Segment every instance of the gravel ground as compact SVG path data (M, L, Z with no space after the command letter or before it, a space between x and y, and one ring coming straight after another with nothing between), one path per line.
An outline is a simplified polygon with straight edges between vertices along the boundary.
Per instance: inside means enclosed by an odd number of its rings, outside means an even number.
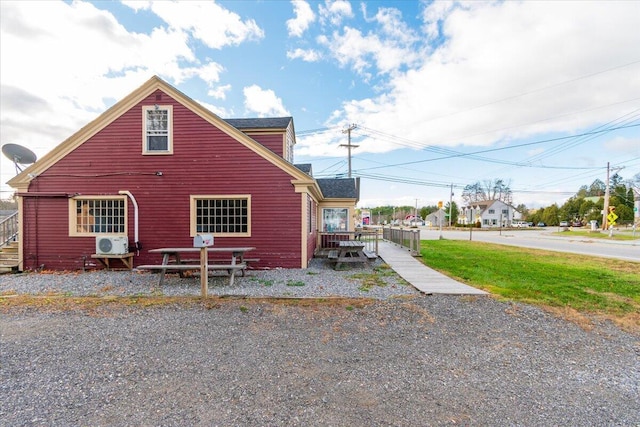
M234 286L230 286L227 272L217 272L209 279L208 294L217 296L286 297L328 297L335 296L385 299L402 295L420 295L419 291L405 282L379 259L366 265L358 264L347 265L337 272L326 259L315 258L308 269L248 270L245 277L236 275ZM84 273L62 274L55 272L48 273L7 275L0 276L0 294L61 294L77 296L138 295L201 296L200 275L181 279L177 274L167 274L163 286L158 287L158 274L142 271L115 271L95 270ZM366 286L363 276L375 275L381 281L380 286Z
M224 298L198 299L150 307L112 302L91 307L69 308L0 307L0 426L158 426L162 425L247 426L415 426L444 425L539 426L640 426L640 339L603 321L588 330L528 305L502 302L490 297L421 295L392 275L384 277L388 284L367 292L362 290L362 279L354 279L357 268L336 272L319 263L308 270L252 271L232 289L212 279L211 293L251 296L346 296L346 300ZM0 276L0 294L27 293L63 293L67 295L199 295L199 280L172 278L162 290L154 287L156 276L132 272L100 272L79 274L33 274Z

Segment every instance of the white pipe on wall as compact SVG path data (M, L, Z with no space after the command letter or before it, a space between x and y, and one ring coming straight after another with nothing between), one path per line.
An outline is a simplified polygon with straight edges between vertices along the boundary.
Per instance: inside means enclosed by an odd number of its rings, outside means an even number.
M126 190L122 190L118 192L118 193L122 195L127 195L131 200L133 204L134 208L134 239L136 246L136 248L139 252L139 247L138 224L138 205L136 200L132 193Z

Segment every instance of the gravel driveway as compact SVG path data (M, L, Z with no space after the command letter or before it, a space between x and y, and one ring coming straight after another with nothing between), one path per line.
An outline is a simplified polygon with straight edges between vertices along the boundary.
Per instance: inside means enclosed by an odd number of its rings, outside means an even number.
M161 306L148 307L111 302L94 308L46 309L21 306L0 308L0 424L10 426L157 426L161 425L246 426L423 426L435 425L548 426L640 426L640 339L607 323L598 323L589 331L529 305L502 302L490 297L432 296L417 293L390 275L386 286L379 286L386 294L369 294L352 278L356 271L334 272L318 267L313 275L306 270L268 272L270 278L240 278L245 294L265 291L287 297L318 293L317 287L332 281L331 295L348 298L323 300L230 298L193 299ZM0 276L0 293L39 293L44 280L49 293L63 287L65 295L121 292L115 278L134 273L109 273L109 283L92 284L102 274ZM147 285L130 284L158 295L153 275ZM191 278L197 296L199 288Z

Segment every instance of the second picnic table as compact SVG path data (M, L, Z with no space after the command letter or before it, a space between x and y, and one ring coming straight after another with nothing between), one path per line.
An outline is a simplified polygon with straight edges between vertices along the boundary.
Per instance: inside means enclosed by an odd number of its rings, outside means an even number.
M338 241L339 245L338 249L330 251L328 258L336 262L335 269L339 269L343 263L365 262L371 259L377 258L377 255L371 254L364 250L365 244L364 242L356 240L346 240L342 241Z

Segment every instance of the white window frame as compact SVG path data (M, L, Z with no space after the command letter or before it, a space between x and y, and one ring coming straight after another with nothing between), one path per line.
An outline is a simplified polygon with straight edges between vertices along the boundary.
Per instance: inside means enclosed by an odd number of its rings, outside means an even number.
M103 196L105 195L95 196L86 195L74 197L69 199L69 236L78 237L104 235L106 234L120 236L128 236L128 205L126 196ZM88 210L92 204L98 201L105 204L104 209L108 210L112 208L108 206L115 201L120 201L124 210L122 222L122 231L115 231L112 229L106 229L103 231L96 229L101 226L95 224L96 219L96 215L80 211L84 205ZM87 221L87 216L91 218L91 222ZM122 215L111 215L113 217ZM104 216L98 215L99 218Z
M251 237L251 195L192 195L190 198L190 232L192 237L200 233L213 234L211 235L222 237ZM234 232L224 231L198 230L197 217L198 209L197 202L201 200L218 201L231 201L246 200L246 231L232 231Z
M145 155L168 155L173 154L173 105L157 105L143 106L142 122L142 130L143 134L142 139L142 153ZM148 122L147 118L150 112L161 112L166 110L167 116L167 130L154 130L148 128ZM167 148L164 150L154 150L149 148L149 136L167 136Z

